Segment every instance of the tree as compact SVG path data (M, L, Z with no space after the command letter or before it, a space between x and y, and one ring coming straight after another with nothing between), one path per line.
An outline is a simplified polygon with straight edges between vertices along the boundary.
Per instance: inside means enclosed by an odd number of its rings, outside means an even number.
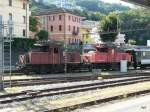
M29 18L29 24L30 22L29 26L29 30L33 32L37 32L38 31L37 24L38 26L38 22L36 18L32 17Z
M103 17L104 15L99 12L95 12L97 13L92 13L90 14L91 18L91 20L98 21L100 21Z
M26 51L26 52L30 49L34 47L34 45L36 42L36 40L35 39L25 38L14 38L12 44L12 49L17 52L20 51Z
M48 32L45 30L39 30L41 31L37 33L36 36L37 36L39 40L48 40L48 36L49 36Z
M117 37L118 34L117 29L118 22L116 21L118 21L118 17L116 16L119 16L115 13L110 13L110 14L101 20L100 25L99 31L101 39L103 42L114 42Z
M147 44L147 40L149 40L150 38L150 27L149 29L150 23L150 11L146 9L142 8L138 8L134 9L121 13L119 17L120 17L121 27L121 31L128 31L130 32L125 32L126 38L126 42L128 42L130 40L136 40L136 44L139 45L145 45ZM137 30L140 29L142 30Z

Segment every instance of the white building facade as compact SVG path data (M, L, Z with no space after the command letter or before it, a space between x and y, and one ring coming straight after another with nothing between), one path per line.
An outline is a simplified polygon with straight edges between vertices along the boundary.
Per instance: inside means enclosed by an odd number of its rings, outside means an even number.
M125 34L121 34L119 33L116 40L115 39L115 44L120 45L125 44Z
M99 25L100 25L98 21L84 20L86 21L82 21L82 27L89 30L89 38L90 36L91 43L95 44L99 44L102 43L100 39L100 34L99 36L98 29Z
M8 37L6 36L13 33L13 37L18 38L24 38L29 37L29 17L31 13L30 14L28 0L0 0L0 17L2 21L2 26L4 27L0 27L4 29L4 36Z

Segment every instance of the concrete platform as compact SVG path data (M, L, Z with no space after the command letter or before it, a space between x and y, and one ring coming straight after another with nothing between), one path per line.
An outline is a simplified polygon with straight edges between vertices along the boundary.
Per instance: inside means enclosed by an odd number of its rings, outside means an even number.
M80 109L74 112L150 112L150 95L144 95L146 96L141 96L128 99L121 101L119 101L111 103L106 104L98 105L93 106L82 109Z

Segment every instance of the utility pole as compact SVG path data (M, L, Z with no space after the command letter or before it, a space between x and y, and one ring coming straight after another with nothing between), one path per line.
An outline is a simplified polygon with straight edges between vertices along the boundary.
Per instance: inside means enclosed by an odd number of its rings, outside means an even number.
M26 2L25 10L26 8L26 22L25 20L26 24L26 38L28 35L28 0ZM40 1L44 2L41 0L40 0Z
M0 16L0 90L4 89L3 88L3 33L2 28L3 30L2 21L2 16Z
M13 31L15 31L13 30L14 28L13 20L12 19L8 20L8 37L7 37L8 39L6 39L6 42L7 44L5 44L5 40L4 40L4 48L6 48L6 51L8 51L7 49L9 49L9 55L7 59L9 59L9 78L10 78L10 88L12 84L11 84L12 82L11 81L12 79L11 79L11 75L12 75L12 37L13 37ZM7 29L6 29L7 30ZM5 50L5 49L4 50ZM4 53L5 54L5 53ZM7 54L6 55L7 55ZM6 57L6 56L5 56Z
M66 14L64 14L64 50L65 48L64 53L64 70L66 74L67 72L67 46L66 33Z

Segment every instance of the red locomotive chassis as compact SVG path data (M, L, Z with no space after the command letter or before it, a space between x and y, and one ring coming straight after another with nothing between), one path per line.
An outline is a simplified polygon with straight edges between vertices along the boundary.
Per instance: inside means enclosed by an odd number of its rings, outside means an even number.
M58 65L60 64L67 63L79 63L81 62L81 58L80 53L75 51L73 52L66 52L64 53L61 47L62 46L55 45L51 46L52 45L48 46L45 47L48 47L43 49L45 50L34 50L29 51L26 55L20 55L19 60L20 64L26 64L41 65L55 64L59 64ZM44 46L39 46L42 47ZM48 49L46 50L44 49Z
M119 52L118 52L111 48L108 48L107 51L102 52L101 50L101 52L99 51L98 50L92 53L87 53L83 54L83 57L85 58L83 58L85 62L96 63L109 63L118 62L118 63L122 60L128 60L126 61L131 62L131 55L129 53Z
M39 49L29 51L28 53L24 55L20 55L19 60L19 64L20 68L26 71L33 72L41 73L42 72L48 72L57 71L57 72L61 71L62 72L64 70L65 66L66 63L67 65L67 70L71 71L74 70L78 70L84 68L88 68L86 69L91 70L92 67L102 68L104 67L105 69L107 64L107 68L109 68L113 65L115 64L119 65L121 60L127 60L129 64L131 61L131 55L128 53L123 52L119 52L116 50L112 48L95 48L95 51L90 51L85 53L81 53L77 51L68 52L64 52L62 46L53 44L53 45L43 45L38 48Z
M118 68L119 68L120 64L120 61L123 60L127 60L128 63L131 63L131 59L132 57L129 53L121 52L118 51L113 48L109 48L101 47L102 48L98 47L100 48L96 48L96 50L92 52L84 53L83 56L83 61L87 63L92 63L93 67L100 68L108 68L108 69L112 67L112 66Z

